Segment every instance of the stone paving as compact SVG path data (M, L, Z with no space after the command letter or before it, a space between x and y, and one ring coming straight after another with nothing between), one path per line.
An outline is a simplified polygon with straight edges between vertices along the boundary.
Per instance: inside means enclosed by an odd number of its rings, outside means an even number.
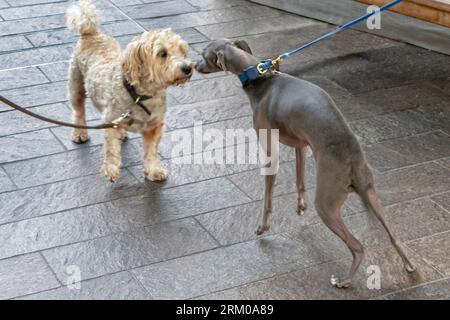
M450 57L406 44L355 31L346 31L305 51L284 63L281 70L321 85L334 98L361 142L375 173L376 183L386 217L419 268L420 275L407 275L380 227L364 210L356 197L350 196L343 211L346 223L367 249L366 259L356 278L352 289L338 290L329 285L330 275L347 273L351 257L345 247L319 220L312 205L303 218L296 215L295 175L293 151L282 147L282 161L275 191L274 210L270 232L262 237L254 236L262 206L262 178L256 165L178 165L172 157L173 137L200 120L205 129L251 128L250 107L235 78L225 74L206 76L196 74L190 84L170 90L166 132L160 150L162 162L171 172L166 184L146 183L142 174L140 137L134 136L124 144L122 177L113 185L100 175L102 132L91 132L91 141L85 145L75 145L70 140L70 130L43 123L0 105L0 270L0 298L39 299L239 299L376 299L450 298ZM145 29L172 27L190 43L193 58L212 39L224 37L245 39L259 57L271 57L332 29L331 25L240 0L110 0L97 0L97 4L103 13L103 30L124 44ZM70 107L67 101L67 63L77 36L64 27L63 16L69 2L57 0L0 0L0 93L38 113L66 121L70 120ZM366 285L368 265L379 265L381 270L381 290L369 290ZM71 264L80 267L82 281L80 290L66 288ZM310 205L314 192L314 162L308 158L307 188ZM89 123L99 122L99 114L89 109Z

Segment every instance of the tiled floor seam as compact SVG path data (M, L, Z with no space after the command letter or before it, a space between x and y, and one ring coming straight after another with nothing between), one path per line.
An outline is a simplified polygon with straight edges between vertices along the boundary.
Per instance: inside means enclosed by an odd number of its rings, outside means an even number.
M55 271L50 265L48 261L42 252L43 251L38 251L38 253L41 257L43 260L45 264L49 269L50 270L54 277L60 285L58 288L64 285L57 276ZM51 289L55 289L57 288L53 288Z
M39 217L49 216L49 215L61 213L72 210L91 206L118 200L130 198L137 196L138 195L132 195L130 196L120 197L116 199L111 199L103 201L92 203L85 205L66 209L42 215L35 217L18 220L0 224L0 226L8 224L22 221ZM384 208L400 204L419 200L441 195L449 192L450 190L447 190L410 199L403 200L387 204L381 206ZM225 178L236 186L228 177L235 174L241 173L245 171L235 173L231 173L227 175L207 179L199 181L196 181L180 185L172 186L168 187L162 190L167 190L179 187L221 178ZM242 193L248 197L250 201L226 207L221 209L226 209L240 206L241 205L259 202L261 199L255 200L239 188L238 188ZM49 182L47 183L36 186L2 192L0 194L24 190L28 189L52 184L57 182ZM72 178L59 181L58 182L62 182L91 176L100 174L98 173L93 173L85 176ZM356 214L361 213L366 211L366 209L362 209L360 210L356 208L350 207L351 211ZM145 183L143 183L148 191L151 193L160 189L153 190ZM277 197L297 193L294 191L292 192L288 192L277 195ZM206 211L192 216L195 216L212 212L219 210L219 209L214 209L216 210ZM133 179L138 180L138 178L129 171L127 167L123 168L129 172ZM314 186L306 188L310 191ZM146 193L140 195L145 197ZM252 169L246 171L250 171L255 169ZM139 180L138 183L142 183Z
M286 239L297 242L300 241L289 237L288 233L294 231L294 228L270 234L256 238L249 239L244 241L225 244L221 244L215 237L211 236L210 232L197 220L197 217L203 215L213 212L255 203L262 201L263 200L251 200L253 201L218 209L217 209L188 216L167 220L131 228L127 230L113 232L108 224L108 228L111 232L107 234L69 243L43 249L40 249L3 258L0 258L0 261L25 255L59 248L75 244L79 244L112 236L119 234L131 232L168 223L192 218L217 242L218 247L205 250L206 251L218 249L253 241L267 237L278 235ZM47 216L59 214L72 210L90 206L91 205L82 206L40 216L16 221L18 222L37 218ZM446 230L441 232L410 240L404 242L402 243L407 244L414 241L441 234L450 233L450 230ZM347 217L354 217L354 216L366 214L364 211L360 211L344 216ZM302 226L307 228L323 223L318 221ZM273 199L293 194L297 192L276 195ZM405 201L386 206L387 207L400 204L411 200ZM12 222L1 224L0 226L12 223L17 223L16 222ZM96 204L106 203L113 200L97 203ZM134 197L134 195L129 197L119 198L124 199Z
M408 290L413 289L420 288L430 284L437 283L441 281L449 280L450 278L450 277L446 277L438 279L418 284L410 287L404 288L401 289L393 292L387 293L377 297L383 299L392 295L408 291Z
M404 242L404 244L409 247L407 248L416 254L421 260L424 263L430 267L442 277L446 277L445 273L442 271L436 266L428 261L427 261L417 252L412 248L408 246L408 243L409 244L419 240L428 238L441 235L444 234L450 234L450 230L440 232L436 233L419 238L407 241Z
M109 3L115 8L124 16L129 20L131 21L143 31L147 31L143 26L134 19L133 19L122 10L122 8L117 5L110 0L107 0L108 4Z
M443 206L432 198L435 196L439 196L437 195L432 195L434 196L430 196L429 199L432 202L441 209L445 212L447 212L450 216L450 209L448 209ZM448 192L449 191L442 193L444 194Z
M217 245L217 248L222 247L222 245L219 240L215 237L213 235L196 217L197 216L191 216L194 221L200 226L200 228L204 230L206 234L208 234L214 241Z
M65 151L68 151L68 149L56 134L51 130L49 130L51 134L62 147Z
M187 298L191 300L201 298L201 297L229 290L242 288L263 281L265 281L279 277L284 276L300 271L305 271L312 268L319 267L319 266L335 262L344 261L349 259L347 258L340 258L332 260L331 260L319 263L320 264L313 265L306 267L296 269L274 275L256 280L243 284L241 284L223 289L218 290L192 297ZM331 285L330 283L330 288L332 288Z

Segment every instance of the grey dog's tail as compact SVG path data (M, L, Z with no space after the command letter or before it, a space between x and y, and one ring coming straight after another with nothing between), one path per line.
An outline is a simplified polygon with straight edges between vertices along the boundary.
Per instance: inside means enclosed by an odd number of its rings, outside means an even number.
M79 3L68 8L66 12L66 24L69 28L77 30L82 35L95 34L97 31L98 18L99 14L95 6L91 2L90 0L80 0Z

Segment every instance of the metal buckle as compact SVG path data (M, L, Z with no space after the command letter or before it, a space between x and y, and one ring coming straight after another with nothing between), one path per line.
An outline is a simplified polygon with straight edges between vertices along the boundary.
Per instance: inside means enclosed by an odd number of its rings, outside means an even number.
M114 123L114 128L120 127L119 126L123 120L124 120L130 117L131 113L131 111L124 113L122 113L120 117L112 121L113 125Z
M261 64L262 66L263 62L260 62L256 67L257 71L258 69L259 74L264 74L269 70L267 69L262 69Z

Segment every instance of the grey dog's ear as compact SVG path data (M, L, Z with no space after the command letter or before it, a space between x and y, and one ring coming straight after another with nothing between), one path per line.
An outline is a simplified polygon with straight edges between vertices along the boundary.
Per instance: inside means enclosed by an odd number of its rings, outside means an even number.
M225 63L225 59L224 54L222 51L219 51L216 53L217 59L216 63L219 68L224 71L228 71L227 70Z
M235 40L233 43L235 46L242 50L248 52L246 53L252 54L252 52L248 44L245 40Z

